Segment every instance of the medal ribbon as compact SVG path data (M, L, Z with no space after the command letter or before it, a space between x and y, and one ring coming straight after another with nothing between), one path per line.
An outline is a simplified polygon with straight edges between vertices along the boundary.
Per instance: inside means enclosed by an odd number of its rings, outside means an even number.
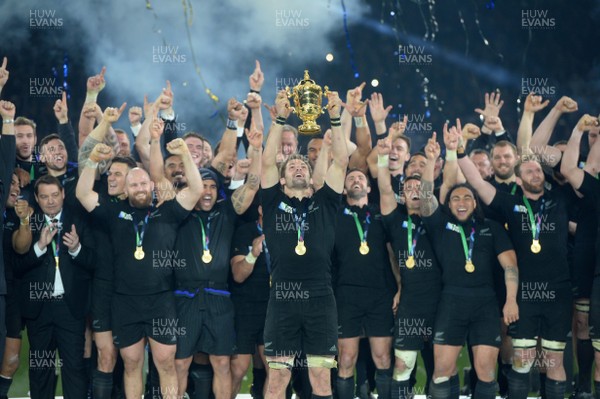
M298 208L295 209L293 214L296 226L298 230L297 232L298 242L304 242L304 227L306 220L307 214L306 209L307 211L308 202L304 205L304 209L302 213L298 212Z
M463 228L460 224L458 225L465 256L467 263L472 261L472 254L475 238L475 222L473 219L473 224L471 228L471 232L469 238L469 244L467 244L466 236Z
M210 227L212 216L209 216L207 222L206 228L205 230L204 224L200 216L196 215L201 225L202 236L203 248L204 252L209 250L210 237Z
M132 221L136 235L136 247L142 247L145 231L148 224L148 220L151 212L149 209L148 212L143 221L143 225L140 233L138 225L138 223L135 223L132 216Z
M351 215L355 222L361 243L361 244L365 244L367 241L368 231L370 223L370 212L366 211L365 225L364 230L361 223L358 218L358 214L349 210L350 209L344 208L344 215Z
M516 193L517 185L516 183L513 183L513 186L511 190L510 194L513 195Z
M409 256L413 256L414 254L418 238L421 232L421 231L418 227L415 235L414 238L412 232L413 228L413 224L412 219L409 214L408 216L407 223L407 240L408 254Z
M263 240L263 248L265 256L265 261L269 275L271 274L271 262L269 252L266 241L266 240L267 239ZM257 229L260 235L264 235L263 229L258 220L256 223Z
M539 240L540 231L542 216L544 210L545 204L545 200L543 197L542 199L539 212L535 216L534 220L534 214L531 206L527 198L523 195L523 200L526 206L531 227L532 235L534 240Z
M51 243L55 262L55 266L58 270L59 266L59 262L60 242L60 229L55 236ZM51 224L47 222L48 226ZM58 226L54 227L58 229Z

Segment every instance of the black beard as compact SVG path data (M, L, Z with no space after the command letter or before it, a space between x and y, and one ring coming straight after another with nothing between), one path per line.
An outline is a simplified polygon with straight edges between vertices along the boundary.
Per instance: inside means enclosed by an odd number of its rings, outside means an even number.
M541 186L541 187L534 186L528 183L523 180L522 183L523 188L524 190L534 194L538 194L543 193L544 189L544 184L542 181Z
M357 192L348 190L347 193L348 198L352 199L353 200L359 200L367 196L367 192L366 190L362 190Z

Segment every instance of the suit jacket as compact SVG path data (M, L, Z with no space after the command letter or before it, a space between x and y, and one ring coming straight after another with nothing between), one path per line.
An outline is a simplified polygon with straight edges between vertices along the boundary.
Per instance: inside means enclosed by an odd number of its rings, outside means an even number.
M63 208L61 219L63 227L60 236L59 267L64 290L62 298L75 318L83 318L89 313L90 305L90 284L95 264L96 253L93 247L93 237L92 232L84 219L75 212L71 210ZM15 275L21 279L18 293L22 316L31 319L37 318L45 302L58 299L51 296L54 291L55 273L56 269L52 245L48 244L45 254L38 258L34 249L34 245L39 240L41 229L36 229L33 233L33 243L28 253L17 257L15 264ZM62 242L62 234L69 231L74 223L82 248L75 258L70 255L67 248ZM37 214L34 220L44 220L44 214Z

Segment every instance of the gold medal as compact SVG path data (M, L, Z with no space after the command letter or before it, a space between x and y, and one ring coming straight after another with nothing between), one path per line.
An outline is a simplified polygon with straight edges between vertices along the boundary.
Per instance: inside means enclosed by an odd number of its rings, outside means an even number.
M370 250L366 241L362 241L360 246L359 251L362 255L366 255L369 253L369 249Z
M306 253L306 249L305 245L303 241L299 241L295 249L296 254L301 256L305 254Z
M469 273L473 273L475 271L475 267L471 260L470 259L466 261L465 270Z
M202 258L201 258L204 263L210 263L212 260L212 255L211 255L209 250L204 250L203 253Z
M144 258L145 254L141 246L137 246L135 251L134 254L135 259L137 260L141 260Z
M541 246L539 242L539 240L534 239L532 243L530 248L532 252L536 254L540 252L541 250Z
M410 257L409 255L405 262L406 267L409 269L410 269L414 268L415 264L414 256L411 255Z

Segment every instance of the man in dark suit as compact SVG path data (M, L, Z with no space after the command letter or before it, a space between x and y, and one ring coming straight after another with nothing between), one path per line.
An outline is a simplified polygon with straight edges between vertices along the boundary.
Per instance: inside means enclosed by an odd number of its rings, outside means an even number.
M90 237L91 232L76 213L69 207L63 209L64 190L57 178L49 175L44 175L37 180L34 188L35 198L42 213L34 216L33 245L28 252L16 261L15 272L21 279L19 292L22 314L27 328L30 347L29 373L31 398L54 398L54 368L60 367L63 380L64 398L82 399L86 397L87 383L83 359L84 345L85 318L89 311L91 272L95 263L95 252L91 246ZM57 356L56 348L60 356L60 361Z
M14 104L7 101L0 101L0 116L2 119L2 135L0 139L0 226L3 225L6 200L9 195L16 154L16 147L14 121L16 110ZM6 335L5 312L5 298L7 291L6 283L4 275L4 260L3 249L0 247L0 359L2 359L4 354L4 347ZM8 77L8 71L6 71L6 57L0 69L0 92ZM0 227L0 242L2 242L3 229Z

